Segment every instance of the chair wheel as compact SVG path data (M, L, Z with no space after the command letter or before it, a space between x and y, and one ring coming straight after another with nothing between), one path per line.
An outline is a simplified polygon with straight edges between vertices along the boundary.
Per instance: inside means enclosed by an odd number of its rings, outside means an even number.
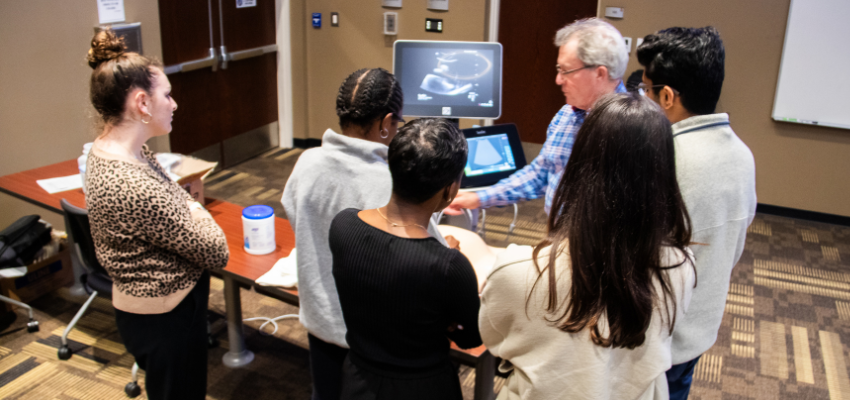
M27 323L27 332L31 333L40 331L39 330L39 325L38 321L32 320Z
M124 390L128 397L133 398L138 397L141 393L141 389L139 385L135 382L130 382L125 386Z
M208 348L210 348L210 349L218 347L219 344L215 337L212 335L208 335Z
M60 360L66 360L70 359L73 354L73 351L65 345L63 345L58 351L58 356Z

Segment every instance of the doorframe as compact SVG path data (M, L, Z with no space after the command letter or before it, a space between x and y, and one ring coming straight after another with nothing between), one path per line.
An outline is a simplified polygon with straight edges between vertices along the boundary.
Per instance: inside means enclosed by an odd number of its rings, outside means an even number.
M293 105L292 79L291 23L290 19L291 5L291 0L276 0L276 43L278 48L277 55L278 118L279 128L279 148L293 148L293 120L294 116Z
M485 4L485 40L488 42L498 42L498 35L500 12L500 0L487 0ZM482 119L482 126L492 126L494 122L494 119Z

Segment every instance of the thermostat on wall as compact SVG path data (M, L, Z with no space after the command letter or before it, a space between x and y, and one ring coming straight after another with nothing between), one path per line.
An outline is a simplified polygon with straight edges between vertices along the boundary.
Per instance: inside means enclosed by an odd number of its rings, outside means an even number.
M624 8L620 7L606 7L605 10L605 16L609 18L613 18L620 19L624 18Z
M398 35L398 12L384 12L384 35Z

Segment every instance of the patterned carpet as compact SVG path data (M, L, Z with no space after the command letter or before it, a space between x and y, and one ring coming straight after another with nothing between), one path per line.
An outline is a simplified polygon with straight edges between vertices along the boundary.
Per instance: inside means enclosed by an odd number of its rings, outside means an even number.
M718 341L698 363L690 399L850 399L850 379L847 368L850 339L850 228L759 214L748 232L746 249L732 276L732 284ZM124 399L123 386L128 383L133 359L125 350L115 328L114 313L109 300L98 298L70 337L75 356L67 361L58 361L59 336L83 301L62 289L32 303L42 330L32 334L25 332L26 312L15 310L16 320L0 324L0 399ZM306 330L294 319L282 320L277 334L267 337L258 331L261 321L246 322L246 343L257 355L252 365L236 370L225 367L220 359L227 350L222 282L214 277L209 309L212 331L218 335L218 347L210 349L208 399L308 399L310 392ZM266 204L273 206L280 217L286 217L279 202L282 189L302 149L272 151L210 177L206 184L206 196L221 198L241 205ZM508 237L508 228L514 217L513 207L487 209L485 238L490 245L503 246L507 243L535 244L545 232L545 217L540 199L519 205L517 226ZM297 313L297 308L244 289L242 295L244 317L271 317ZM463 366L459 371L466 399L471 399L475 371ZM497 377L497 390L504 381Z

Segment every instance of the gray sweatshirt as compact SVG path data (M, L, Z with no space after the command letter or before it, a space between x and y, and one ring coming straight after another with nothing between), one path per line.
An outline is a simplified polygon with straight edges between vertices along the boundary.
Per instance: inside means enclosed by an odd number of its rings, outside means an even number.
M392 182L387 163L388 147L382 144L345 136L328 129L323 136L322 147L308 149L300 156L286 185L281 200L296 236L300 321L311 334L326 342L348 348L345 338L346 329L332 272L332 257L328 241L329 230L333 218L341 211L348 208L369 209L380 207L388 203L392 190ZM445 245L444 240L433 223L429 227L429 233Z
M739 139L730 127L727 113L691 117L673 125L677 176L681 192L692 222L692 250L695 256L697 283L690 306L684 318L676 321L673 337L672 353L674 365L692 360L711 348L715 342L724 311L732 270L740 258L744 248L747 229L754 217L756 208L755 171L754 158L748 147Z

